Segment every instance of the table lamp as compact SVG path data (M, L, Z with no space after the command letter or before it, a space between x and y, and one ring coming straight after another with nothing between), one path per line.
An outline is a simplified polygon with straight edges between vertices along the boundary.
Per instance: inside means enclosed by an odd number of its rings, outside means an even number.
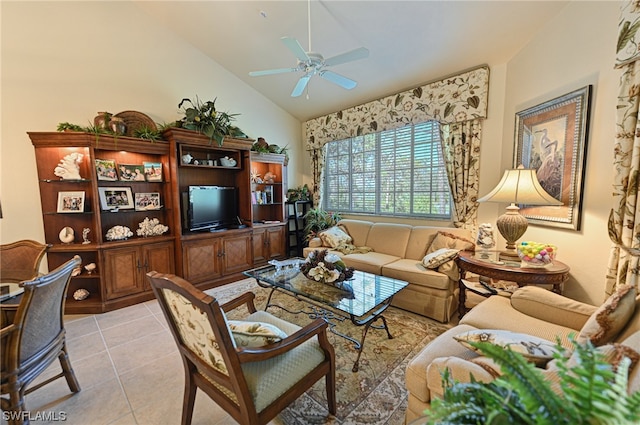
M545 191L538 181L536 170L532 169L526 169L521 165L516 169L506 170L500 182L490 193L478 199L478 202L489 202L510 203L505 213L498 218L496 224L501 235L506 241L506 249L500 253L499 258L503 260L519 260L515 246L517 240L526 232L528 225L527 219L519 213L519 207L515 204L534 205L562 205L562 203Z

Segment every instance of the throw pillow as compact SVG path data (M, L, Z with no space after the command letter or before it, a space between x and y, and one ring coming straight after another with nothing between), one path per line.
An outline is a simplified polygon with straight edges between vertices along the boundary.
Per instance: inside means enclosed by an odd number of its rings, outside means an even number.
M611 342L624 327L634 313L636 292L634 287L630 285L622 285L592 314L582 328L577 338L577 342L583 344L589 341L595 346L599 346Z
M264 322L250 322L229 320L227 322L236 346L241 348L258 347L273 343L278 342L287 337L286 333L275 326Z
M422 263L425 268L434 269L438 268L441 265L451 260L456 257L459 251L458 249L450 248L442 248L438 250L428 254L423 258Z
M442 231L439 231L427 249L426 254L432 253L440 249L445 248L461 250L469 250L473 251L475 248L474 242L465 238L454 235L454 234Z
M464 346L476 352L480 352L478 349L470 345L469 342L487 342L515 352L520 353L523 357L539 366L543 365L553 358L553 355L557 350L554 343L550 341L530 335L502 330L489 330L485 329L468 331L452 337Z
M615 343L611 344L607 344L596 348L596 352L602 356L602 360L612 365L612 368L615 373L622 359L626 357L630 359L629 372L631 372L637 364L640 359L640 353L628 346L622 344ZM570 371L580 362L578 354L574 352L569 359L567 365Z
M332 248L336 248L340 245L349 244L353 241L349 234L344 231L340 226L334 226L319 233L319 236L325 246L328 246Z

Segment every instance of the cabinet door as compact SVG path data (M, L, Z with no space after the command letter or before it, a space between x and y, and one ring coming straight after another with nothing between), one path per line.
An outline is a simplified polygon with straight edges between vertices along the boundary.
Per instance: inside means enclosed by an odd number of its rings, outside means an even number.
M107 299L112 299L128 295L142 292L144 289L140 275L144 268L143 260L140 255L139 246L110 249L104 251L104 275Z
M223 238L223 264L224 274L230 274L244 271L252 267L253 262L252 253L252 246L251 237L249 233Z
M259 265L267 261L268 253L268 243L266 233L266 229L254 229L252 241L254 265Z
M142 247L145 268L144 270L145 274L150 271L156 271L160 273L168 273L173 274L175 273L174 248L173 242L161 242L148 245ZM144 286L145 290L151 290L150 286L145 276L143 276L144 280Z
M281 258L285 257L286 247L286 228L282 226L272 227L267 229L266 235L268 250L269 259L274 259Z
M220 257L223 255L220 247L220 238L211 238L205 240L183 242L183 274L185 279L192 283L197 283L217 278L222 275L220 264Z

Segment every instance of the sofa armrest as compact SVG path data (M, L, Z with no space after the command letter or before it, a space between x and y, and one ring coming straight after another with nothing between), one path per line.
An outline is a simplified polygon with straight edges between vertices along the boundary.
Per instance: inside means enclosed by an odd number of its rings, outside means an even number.
M532 286L525 286L515 291L511 297L511 306L522 313L551 323L577 330L581 329L589 318L598 307L580 302L552 292L540 287Z
M319 237L315 237L310 240L308 244L308 247L313 248L319 248L323 246L323 242L322 241Z
M476 381L483 382L492 382L499 374L500 368L486 357L478 357L472 360L468 360L452 356L448 357L441 357L434 359L427 369L427 381L431 399L436 398L443 398L444 392L442 379L442 375L446 369L449 369L449 375L454 381L466 383L471 382L471 375Z

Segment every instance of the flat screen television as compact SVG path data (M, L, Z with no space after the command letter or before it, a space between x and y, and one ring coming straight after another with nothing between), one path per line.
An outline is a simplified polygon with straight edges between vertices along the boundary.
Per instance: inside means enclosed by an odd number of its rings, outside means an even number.
M237 200L237 190L235 187L219 186L188 186L187 190L183 195L183 215L184 221L183 225L186 230L193 231L222 229L232 226L237 225L238 207Z

